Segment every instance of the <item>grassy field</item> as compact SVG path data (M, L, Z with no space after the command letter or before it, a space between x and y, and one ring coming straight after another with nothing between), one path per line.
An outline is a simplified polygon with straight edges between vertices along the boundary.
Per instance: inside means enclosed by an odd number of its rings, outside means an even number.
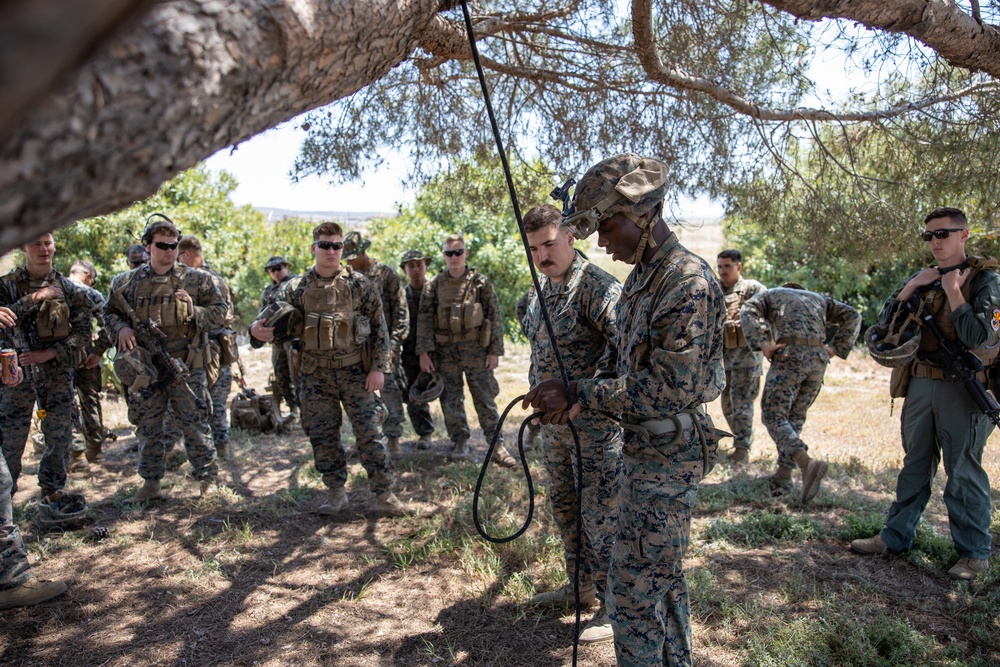
M122 403L108 401L105 419L120 435L103 465L73 477L71 488L87 494L95 523L108 529L111 537L95 542L90 530L42 533L33 523L36 459L28 459L15 507L38 577L66 579L71 589L62 599L34 608L2 613L0 659L4 665L570 665L574 616L527 606L532 593L563 584L561 548L545 509L544 476L537 451L527 453L536 493L533 523L525 536L505 545L490 545L477 535L470 516L478 464L448 461L444 438L427 452L412 451L412 431L397 462L400 496L417 510L410 518L391 520L370 517L364 470L352 461L348 488L355 511L330 520L310 512L322 499L322 485L303 434L255 436L234 432L234 458L222 464L223 491L200 500L183 461L175 457L164 483L171 499L141 509L121 502L139 484ZM848 361L834 361L802 435L814 453L834 463L818 498L805 508L793 499L770 499L763 479L775 465L774 447L760 424L749 466L718 466L702 484L686 567L692 595L697 665L1000 665L1000 559L975 583L954 583L944 574L954 558L938 481L914 550L904 556L865 558L849 553L848 540L876 532L890 500L901 455L898 436L899 400L892 410L887 394L887 373L856 351ZM522 523L529 507L523 472L489 468L480 511L491 533L509 533ZM526 390L527 348L510 345L500 367L501 407ZM580 648L579 665L613 665L612 647ZM269 362L260 351L247 353L252 385L263 389ZM985 456L997 498L1000 452L995 433ZM509 442L523 413L516 409L505 427ZM993 533L1000 538L1000 520L994 519ZM710 411L722 422L717 402Z

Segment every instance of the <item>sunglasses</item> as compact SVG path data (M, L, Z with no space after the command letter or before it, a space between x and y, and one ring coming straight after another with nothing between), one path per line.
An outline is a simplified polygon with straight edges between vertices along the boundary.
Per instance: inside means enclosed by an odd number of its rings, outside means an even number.
M127 263L132 268L137 268L143 265L145 262L144 260L140 260L134 261L129 260Z
M284 269L285 267L283 264L282 266L272 267L266 268L267 272L271 273L278 272Z
M444 256L449 257L458 257L465 253L465 249L463 248L461 249L447 250L443 251Z
M168 251L177 249L179 245L179 241L171 243L167 242L155 242L154 245L159 249Z
M952 232L959 232L964 231L963 228L948 228L946 229L940 229L932 231L925 231L921 233L922 240L929 243L933 237L940 240L947 239Z
M334 241L316 241L315 244L317 247L323 250L341 250L345 246L344 242Z

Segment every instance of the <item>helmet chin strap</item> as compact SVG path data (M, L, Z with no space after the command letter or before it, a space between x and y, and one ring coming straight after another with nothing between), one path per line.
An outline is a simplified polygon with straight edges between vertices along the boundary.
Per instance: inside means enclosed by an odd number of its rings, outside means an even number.
M647 246L654 248L658 246L651 233L656 221L660 220L659 210L657 206L651 219L647 219L636 216L629 212L622 211L623 214L631 220L642 230L642 234L634 252L630 259L625 262L632 265L639 263Z

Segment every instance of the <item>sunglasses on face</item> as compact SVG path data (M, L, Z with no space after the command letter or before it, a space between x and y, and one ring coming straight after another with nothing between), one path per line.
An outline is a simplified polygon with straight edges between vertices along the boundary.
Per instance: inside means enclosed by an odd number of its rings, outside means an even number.
M465 249L463 248L460 249L448 250L443 251L444 256L449 257L458 257L465 253Z
M315 244L317 247L323 250L341 250L344 246L344 242L334 241L316 241Z
M947 239L952 232L959 232L963 231L963 228L947 228L945 229L940 229L932 231L925 231L921 233L922 240L929 243L933 237L940 240Z
M128 265L132 268L137 268L141 266L145 263L145 261L140 259L141 260L128 260Z
M285 268L284 266L279 266L277 267L271 267L266 270L270 273L279 272Z
M179 246L179 241L171 243L162 241L160 242L155 242L154 245L158 248L165 251L174 250Z

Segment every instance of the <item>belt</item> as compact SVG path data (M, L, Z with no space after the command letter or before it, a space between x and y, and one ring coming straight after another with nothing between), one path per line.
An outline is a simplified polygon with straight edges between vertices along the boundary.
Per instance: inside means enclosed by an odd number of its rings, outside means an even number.
M633 422L626 417L622 419L620 423L624 429L638 431L645 430L652 436L660 436L673 434L677 432L678 428L683 429L690 428L694 423L694 419L691 414L682 412L665 419L647 420L640 422Z
M786 336L778 339L777 343L780 344L801 345L808 346L819 346L823 345L823 340L817 339L813 339L791 336Z
M925 378L935 380L950 380L943 369L918 362L915 362L912 368L912 377ZM985 384L987 380L986 371L981 371L976 373L976 378L981 382Z
M434 335L436 344L450 344L460 342L467 342L479 339L479 328L463 333L455 333L435 331Z
M314 355L309 356L315 360L317 367L328 369L340 369L355 365L363 361L360 352L346 357L335 359L331 359Z

